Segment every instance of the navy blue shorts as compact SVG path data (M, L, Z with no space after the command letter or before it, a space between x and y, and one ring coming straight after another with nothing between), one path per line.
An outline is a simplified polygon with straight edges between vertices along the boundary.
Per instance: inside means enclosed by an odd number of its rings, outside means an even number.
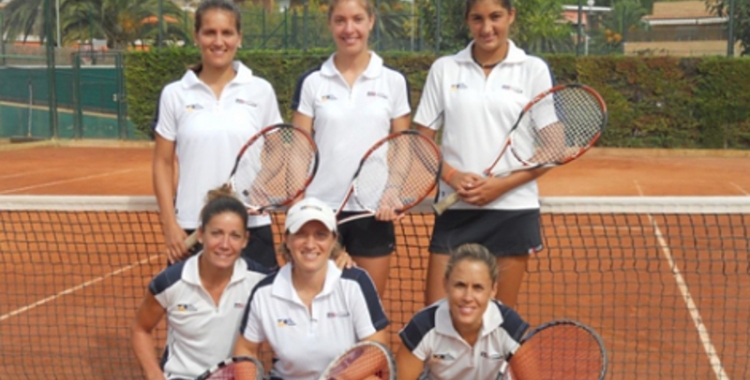
M442 254L448 254L457 247L465 243L477 243L483 245L492 253L497 256L519 256L526 255L540 251L543 247L540 229L540 209L510 210L460 210L448 210L436 218L430 243L429 249L431 253Z
M393 222L384 222L376 220L374 216L351 221L338 226L339 241L345 249L349 255L363 257L380 257L390 255L395 249L395 231ZM353 215L361 214L358 212L351 212L343 211L337 218L343 219Z

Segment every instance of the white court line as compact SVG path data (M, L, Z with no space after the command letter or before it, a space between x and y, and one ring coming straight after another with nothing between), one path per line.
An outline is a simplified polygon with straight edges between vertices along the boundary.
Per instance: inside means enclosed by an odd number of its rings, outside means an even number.
M50 186L65 183L86 180L94 178L113 175L123 173L130 172L139 169L125 169L123 170L117 171L99 174L80 177L50 182L34 185L0 191L0 194L5 194L17 192L37 188Z
M33 171L27 172L17 173L5 175L0 176L0 179L4 179L11 178L26 176L44 172L52 171L53 170L58 170L56 169L44 169L42 170Z
M729 380L714 346L711 341L708 331L704 323L698 308L694 301L689 290L686 282L675 262L671 253L671 249L667 243L657 223L654 219L651 214L646 214L650 222L654 229L654 234L657 239L660 248L671 270L678 288L683 297L684 301L697 330L705 351L709 359L712 368L718 380ZM636 182L640 195L644 196L637 182Z
M126 266L109 273L73 287L69 288L58 293L33 303L0 316L0 322L4 320L33 309L44 304L66 295L77 291L102 281L108 278L129 270L133 268L147 263L157 258L161 257L161 255L154 255L136 263Z
M750 193L744 189L744 188L733 182L730 182L730 184L736 188L742 193L745 195L750 195Z

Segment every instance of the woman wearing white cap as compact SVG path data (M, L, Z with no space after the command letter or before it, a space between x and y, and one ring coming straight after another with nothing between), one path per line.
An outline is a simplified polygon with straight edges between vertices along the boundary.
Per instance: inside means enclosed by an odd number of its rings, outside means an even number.
M286 380L307 379L317 379L328 363L355 343L364 340L372 340L384 343L387 337L384 330L389 324L376 290L370 277L365 271L357 268L339 269L331 259L342 250L337 241L336 219L333 210L322 202L314 198L306 198L296 204L288 211L285 224L285 239L280 249L287 263L278 272L268 276L257 285L251 294L240 329L240 335L235 346L235 355L257 357L260 345L264 340L269 343L276 356L270 378L282 378Z

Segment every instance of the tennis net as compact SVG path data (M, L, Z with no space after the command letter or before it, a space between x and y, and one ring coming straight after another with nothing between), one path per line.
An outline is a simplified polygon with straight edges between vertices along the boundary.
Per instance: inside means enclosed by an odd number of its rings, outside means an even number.
M603 336L610 356L609 379L750 379L750 270L749 253L750 197L612 197L592 198L543 198L543 230L546 248L531 259L520 297L519 313L534 326L556 318L573 318L591 326ZM165 266L161 233L153 197L4 196L0 200L0 379L140 379L142 375L130 347L130 333L135 311L151 278ZM423 304L423 290L427 261L427 246L433 218L427 205L422 205L397 225L398 243L384 304L392 321L391 338L395 349L397 331ZM274 215L276 240L284 215ZM156 335L160 345L164 342L163 326Z

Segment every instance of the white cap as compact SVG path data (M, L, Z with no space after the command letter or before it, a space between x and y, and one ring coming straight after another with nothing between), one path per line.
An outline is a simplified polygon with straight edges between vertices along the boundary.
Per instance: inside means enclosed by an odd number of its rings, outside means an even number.
M337 224L334 211L323 202L315 198L304 198L303 200L295 204L288 210L285 223L285 229L291 233L295 233L305 224L310 221L316 220L321 222L330 230L335 232Z

